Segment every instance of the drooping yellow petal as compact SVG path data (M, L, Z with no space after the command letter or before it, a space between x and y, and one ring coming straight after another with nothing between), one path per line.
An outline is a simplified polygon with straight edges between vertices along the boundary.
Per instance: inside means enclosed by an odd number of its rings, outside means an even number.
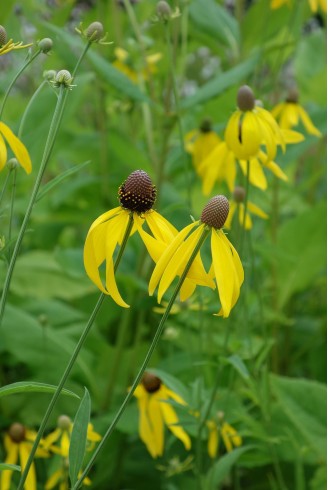
M282 180L287 181L288 181L288 177L276 163L272 161L270 161L262 164L270 170L274 175Z
M237 204L235 201L231 201L229 207L229 211L228 216L224 225L226 227L224 228L230 229L231 227L232 222L234 214L237 208Z
M309 116L304 109L300 106L299 107L299 114L302 121L308 133L319 137L320 135L321 137L321 132L315 127L311 120Z
M108 292L115 302L120 306L125 308L129 308L129 306L122 298L118 290L115 278L114 268L113 261L112 259L108 259L107 261L106 259L106 288Z
M7 464L17 464L18 456L18 444L14 443L11 439L8 434L5 434L4 441L6 452L7 452L5 462ZM1 490L9 490L12 476L13 472L12 470L3 470L0 474L0 486Z
M248 159L253 157L258 153L262 138L260 129L255 115L251 110L244 113L240 111L236 111L231 117L228 123L225 133L225 140L230 150L233 151L237 158L242 159Z
M87 440L90 441L95 442L99 442L102 438L102 436L96 432L94 430L93 424L89 423L88 425L87 434Z
M263 190L267 189L267 180L263 171L262 166L257 157L250 159L249 178L250 183L255 186ZM243 173L246 177L247 173L247 161L243 160L238 160ZM260 150L259 155L263 153L263 156L265 160L267 159L266 155Z
M221 304L224 317L228 317L230 313L234 288L234 282L235 280L233 271L234 267L232 260L232 254L228 252L220 234L218 234L216 230L212 229L211 238L211 248L213 265Z
M244 216L245 214L245 205L242 203L240 203L239 208L239 222L242 227L244 226L246 230L250 230L252 227L252 221L250 216L248 212L248 206L247 204L246 216ZM244 221L245 219L245 223L244 225Z
M31 446L30 443L22 442L19 445L19 453L22 471L24 471L31 450ZM35 467L34 463L32 463L29 470L25 483L25 487L23 487L27 490L37 490L36 477Z
M18 161L28 175L32 170L32 165L30 157L28 152L26 148L22 142L15 135L7 125L0 121L0 131L8 143Z
M216 424L212 421L207 421L207 425L209 432L207 450L208 448L208 453L210 457L214 459L216 457L219 443L219 432Z
M285 151L285 142L283 138L281 130L277 122L270 112L260 107L257 107L257 116L259 117L261 121L265 121L266 122L266 126L270 132L274 136L274 140L277 144L281 145L283 151Z
M250 212L262 218L263 219L268 219L269 216L262 210L256 205L251 202L248 201L247 207Z
M153 436L152 428L150 424L150 420L148 414L149 396L143 386L139 385L133 394L138 398L139 420L139 434L141 439L145 444L149 452L153 458L157 458L157 457L162 455L163 451L163 447L159 447Z
M179 295L181 303L187 300L194 292L196 288L196 283L191 280L188 279L188 276L184 281L180 289Z
M211 192L216 180L220 181L225 180L230 190L232 191L235 183L236 171L235 158L233 152L230 151L225 141L218 144L208 156L208 157L203 160L199 167L199 173L201 176L203 181L203 185L202 189L204 194L207 195Z
M147 394L148 398L148 412L147 412L152 433L153 442L156 449L156 453L160 456L164 453L164 422L160 404L156 396L158 392L157 392L153 394Z
M56 442L60 437L62 433L62 431L60 428L56 428L54 431L47 435L44 439L44 444L45 448L48 448Z
M158 284L168 264L178 248L185 238L189 233L193 227L197 226L198 222L194 222L189 225L179 232L165 251L160 258L155 267L150 280L149 285L149 294L152 295Z
M184 401L182 397L175 392L170 389L166 386L165 387L165 391L167 395L167 396L171 398L178 403L185 406L187 405L185 401Z
M97 218L92 224L88 232L89 235L96 227L97 227L102 223L104 223L110 219L117 215L125 212L120 205L117 207L112 209L104 213Z
M61 455L64 457L68 457L69 454L70 438L67 430L63 430L62 432L62 436L60 442Z
M200 131L194 143L192 157L193 155L193 163L197 172L199 171L199 167L202 162L213 150L218 144L221 141L217 134L213 131L205 132Z
M61 479L63 475L63 470L60 468L51 475L48 479L45 485L45 490L51 490L58 484Z
M298 143L304 141L305 138L303 134L289 129L283 129L281 130L283 137L283 138L286 144L293 144Z
M219 233L223 242L224 242L227 248L231 251L234 265L237 273L239 287L240 287L244 280L244 271L238 252L229 240L223 231L224 230L220 230Z
M165 423L169 429L184 445L186 450L189 450L191 447L191 441L189 436L186 432L182 427L178 425L179 421L176 413L173 407L169 403L165 402L169 397L166 391L166 387L162 385L160 389L155 393L156 399L159 401L160 407Z
M273 108L271 112L273 116L274 117L278 120L281 113L284 107L284 103L279 103Z
M7 150L5 142L1 134L0 135L0 171L3 169L7 161Z
M156 212L157 211L152 210L152 211L145 213L145 219L151 231L156 239L160 239L167 243L171 242L174 236L176 236L178 233L177 229L167 220L163 216Z
M221 429L221 433L223 441L227 451L231 452L233 448L233 446L237 447L241 445L242 443L242 439L238 434L236 430L229 424L226 422L224 422Z

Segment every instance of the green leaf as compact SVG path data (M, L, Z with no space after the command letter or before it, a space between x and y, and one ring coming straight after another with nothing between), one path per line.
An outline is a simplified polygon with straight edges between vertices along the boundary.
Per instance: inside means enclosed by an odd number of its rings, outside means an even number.
M88 425L90 420L91 404L90 396L88 391L85 387L85 392L80 404L74 420L73 427L71 435L69 451L69 473L71 482L71 486L75 484L78 478L78 475L82 467L86 446Z
M213 0L193 0L190 6L190 10L189 10L191 21L203 32L211 36L215 39L226 45L231 47L236 54L238 52L239 32L238 22L223 7L219 5Z
M21 467L17 465L12 464L0 463L0 471L5 470L17 471L19 472L21 471Z
M49 182L48 182L43 186L38 194L36 201L37 202L43 198L48 192L69 176L72 175L80 170L90 163L91 162L90 160L80 164L79 164L68 169L62 173L57 176Z
M249 379L250 375L248 370L245 364L241 358L237 355L235 354L227 358L222 358L223 361L228 364L232 365L235 369L241 376L245 380Z
M37 382L32 382L29 381L25 382L18 382L7 385L0 388L0 398L4 396L20 393L32 392L49 393L54 393L57 388L56 386ZM73 392L66 389L63 389L60 394L63 394L74 397L79 399L79 396Z
M279 402L282 409L289 419L291 423L295 426L308 444L321 461L326 451L326 439L325 435L326 431L326 387L322 384L317 382L304 379L296 379L271 375L272 389Z
M206 484L205 486L206 490L216 490L229 473L234 465L243 453L253 448L253 446L245 446L237 448L221 457L210 469L206 477Z
M198 104L203 103L210 99L219 95L226 89L243 81L253 72L258 60L258 55L255 55L246 61L239 64L227 71L219 74L201 87L197 91L194 95L181 101L181 109L188 109Z

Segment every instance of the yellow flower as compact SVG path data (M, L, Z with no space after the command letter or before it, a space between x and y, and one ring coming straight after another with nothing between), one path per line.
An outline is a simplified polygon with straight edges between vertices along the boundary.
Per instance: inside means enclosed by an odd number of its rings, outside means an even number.
M233 192L233 199L230 203L230 207L228 216L225 225L226 228L230 229L233 218L237 210L240 225L243 226L244 220L244 215L245 207L244 203L245 197L245 192L244 187L236 186ZM248 230L252 228L252 222L250 214L253 214L262 218L263 219L268 219L268 215L264 212L257 206L249 201L247 203L247 208L245 224L245 229Z
M71 434L73 428L73 424L70 418L65 415L61 415L58 420L58 426L55 430L45 437L44 442L44 447L48 450L65 458L67 458L69 453L70 440ZM87 451L93 450L95 443L101 441L101 436L93 430L93 425L89 422L87 432ZM59 445L54 444L58 441Z
M288 181L288 177L277 164L273 161L268 161L266 156L264 152L260 151L256 157L249 159L249 163L250 167L249 172L249 180L251 184L263 190L267 189L267 180L263 170L263 167L268 169L278 178L285 181ZM240 167L245 176L247 175L247 160L239 160Z
M36 436L36 432L30 430L19 423L13 423L10 427L4 438L4 445L7 456L6 454L5 464L15 464L19 463L23 472L34 441ZM37 490L36 473L34 463L32 463L25 484L25 490ZM3 470L0 475L0 486L1 490L9 490L11 486L11 480L13 471L9 470ZM46 457L50 456L44 448L42 440L41 443L36 452L36 456L41 457Z
M233 449L233 447L239 447L242 443L242 439L239 435L237 431L229 424L225 420L222 424L221 420L217 423L210 419L207 423L207 427L209 431L208 446L208 453L211 458L216 458L219 445L219 436L221 435L223 442L227 452L231 452ZM218 418L222 420L222 414L220 413Z
M69 490L70 487L69 482L69 475L68 469L69 467L67 458L63 458L61 467L57 470L50 476L45 484L45 490L51 490L59 484L59 490ZM83 485L89 486L93 483L91 481L87 476L83 480ZM78 476L79 478L83 472L79 472Z
M5 141L6 140L14 154L17 160L26 172L27 174L31 173L32 167L31 160L28 152L26 148L22 142L18 139L7 125L0 121L0 172L4 167L7 160L7 150L6 146Z
M119 190L119 198L121 205L103 214L92 223L87 236L84 249L84 264L88 276L104 294L110 295L116 303L123 307L129 307L122 299L117 287L114 274L113 255L117 246L121 243L131 215L133 219L133 226L132 233L137 230L144 241L152 258L156 261L163 250L176 232L175 228L157 212L151 209L155 201L156 191L147 173L140 170L131 173ZM106 262L106 283L104 287L99 272L99 268L103 262ZM142 226L145 221L155 237L151 237L148 233L143 233Z
M188 133L185 137L185 147L186 151L192 155L192 161L196 171L201 175L200 167L203 161L214 149L218 144L221 141L219 137L212 129L211 121L209 119L205 119L200 126L198 130L193 130Z
M327 11L327 0L309 0L309 5L311 9L313 13L319 12L318 11L320 7L325 14ZM292 3L291 0L271 0L271 2L270 7L273 9L277 9L286 4L290 7L291 7Z
M139 417L139 434L141 439L145 444L152 457L156 458L163 455L164 449L164 425L166 425L173 434L183 443L186 450L191 449L191 442L190 438L183 428L179 425L179 421L176 413L172 405L167 402L171 399L180 404L185 406L186 402L177 394L164 385L158 377L146 372L143 377L142 381L137 387L133 395L138 399Z
M255 105L255 99L252 90L246 85L239 89L237 97L237 102L239 110L235 111L228 122L225 132L225 140L230 150L234 152L237 158L242 159L247 159L257 156L261 146L265 146L268 161L274 159L277 151L277 144L281 145L283 150L285 150L285 140L282 132L272 115L264 109Z
M203 161L199 164L199 174L202 179L202 190L205 195L209 195L214 185L215 181L226 181L229 189L232 192L235 183L236 173L236 160L235 155L228 147L225 141L223 141L218 143Z
M309 116L302 106L298 102L298 93L296 89L291 90L285 102L280 103L272 109L272 114L277 120L281 128L285 129L289 129L293 127L298 125L300 120L301 120L305 127L308 133L317 136L321 136L321 132L315 127Z
M225 235L222 229L229 212L229 203L226 197L220 195L212 198L204 208L200 220L189 225L179 232L160 258L156 265L151 277L149 285L149 293L153 294L158 284L158 303L173 281L175 277L181 275L206 227L211 229L211 241L212 263L209 274L211 278L215 278L221 304L221 308L218 315L225 317L229 316L231 310L238 300L240 289L244 279L244 271L237 252ZM208 286L208 282L204 284L202 270L195 266L195 261L191 267L192 277L196 284ZM188 294L185 299L192 295L193 290ZM195 229L191 234L193 227Z
M138 73L132 65L131 60L127 51L119 47L114 48L114 53L117 59L112 63L117 69L123 73L134 83L138 83ZM146 80L148 79L150 74L156 73L157 69L156 65L162 57L162 53L155 53L151 55L145 57L146 67L142 70L140 74L143 79Z
M21 49L26 48L32 46L32 44L23 45L23 41L14 43L12 38L7 41L7 35L6 30L1 24L0 26L0 56L5 54L13 50Z

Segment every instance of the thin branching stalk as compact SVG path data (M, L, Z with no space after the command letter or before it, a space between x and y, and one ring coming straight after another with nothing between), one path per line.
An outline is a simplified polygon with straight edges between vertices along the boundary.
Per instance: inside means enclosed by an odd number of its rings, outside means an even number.
M54 394L47 409L39 428L36 438L34 442L17 490L22 490L35 454L45 429L50 416L56 403L58 398L73 367L81 349L90 330L98 313L106 295L102 292L93 310L77 344L76 345L71 357ZM133 226L133 213L130 213L129 220L124 235L121 246L114 265L114 272L116 272L118 266L125 248Z
M18 168L14 168L13 171L12 187L11 196L10 208L9 219L8 240L8 261L10 261L11 255L11 246L12 226L13 218L16 189L17 169Z
M71 490L77 490L81 485L85 477L86 477L98 455L106 443L124 412L136 389L145 371L162 334L164 326L173 305L184 281L193 262L202 245L209 233L209 229L205 228L188 261L184 270L181 275L178 283L169 302L161 320L157 328L155 335L137 375L130 389L117 413L98 446L79 479Z

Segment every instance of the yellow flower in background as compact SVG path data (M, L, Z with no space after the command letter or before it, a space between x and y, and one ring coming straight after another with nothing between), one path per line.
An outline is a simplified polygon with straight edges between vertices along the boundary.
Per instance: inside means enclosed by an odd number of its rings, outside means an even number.
M69 481L69 464L67 458L63 458L61 467L57 470L50 476L45 484L45 490L51 490L59 484L59 490L69 490L70 486ZM91 480L86 476L83 480L82 484L88 486L92 484ZM78 478L81 476L82 472L79 471Z
M272 114L277 120L281 128L285 129L289 129L298 125L300 121L304 124L304 126L308 133L317 136L321 136L321 132L315 127L309 116L302 106L298 102L298 91L294 89L295 90L291 90L285 102L280 103L272 109Z
M266 177L263 168L267 168L269 170L278 178L285 181L288 181L288 177L277 164L273 161L268 161L266 156L264 152L260 151L256 157L249 159L249 180L251 184L257 187L262 190L266 190L268 185ZM239 160L239 164L241 168L244 175L247 175L247 160Z
M211 231L211 241L212 263L209 273L211 278L215 278L221 304L221 308L217 315L225 317L229 316L231 310L238 300L240 289L244 279L244 271L237 252L224 233L222 228L227 218L229 210L229 202L225 196L220 195L212 198L204 208L200 220L193 223L181 230L164 252L157 263L152 274L149 285L149 294L152 295L158 285L158 302L160 303L163 295L170 286L176 276L181 275L187 264L205 228L209 227ZM198 275L198 268L194 267L194 279L197 285L204 285L202 279L202 275Z
M240 186L236 186L233 192L233 199L230 203L230 207L228 216L225 225L226 228L230 229L234 217L236 212L237 212L240 225L243 226L244 222L244 217L245 207L244 203L245 199L245 189ZM253 214L263 219L268 219L269 216L256 205L249 201L247 203L247 207L245 225L245 229L248 230L252 228L252 220L250 214Z
M84 264L88 276L104 294L110 295L117 304L123 307L129 307L122 298L117 287L114 274L113 256L116 248L121 243L129 221L132 216L133 222L132 234L137 230L143 240L142 226L145 221L154 235L155 240L146 242L147 248L152 257L157 257L161 247L156 242L157 238L165 242L174 232L174 227L158 213L151 209L156 199L156 189L147 173L140 170L131 173L119 189L119 199L121 205L103 214L93 222L88 232L84 248ZM99 267L106 261L106 281L104 285L99 272Z
M314 13L318 12L318 11L320 7L325 14L327 11L327 0L308 0L308 2L312 12ZM270 7L273 9L277 9L284 5L288 5L291 8L292 4L291 0L271 0L271 2Z
M218 422L211 420L207 421L207 427L209 432L208 445L208 452L210 457L214 459L217 455L218 451L220 436L222 437L223 443L225 447L227 452L231 452L234 447L238 447L242 445L242 439L236 430L231 425L224 421L222 423L223 414L219 412L218 417Z
M205 159L203 159L199 166L199 174L202 180L202 192L206 195L210 194L216 181L220 182L225 181L230 191L232 192L234 187L236 176L236 159L235 155L228 147L225 141L223 141L218 143Z
M201 176L200 167L204 159L211 153L221 140L217 134L212 130L212 124L209 119L205 119L200 126L198 130L193 130L188 133L185 137L185 147L186 151L192 155L192 161L195 169Z
M122 48L116 47L114 51L116 58L112 64L120 71L126 75L133 83L137 83L139 74L144 80L148 79L150 74L156 73L157 69L156 65L162 57L162 53L155 53L151 55L146 56L145 60L146 62L146 67L139 73L135 69L132 64L130 56L128 52Z
M152 457L156 458L163 455L164 449L164 426L166 425L171 432L182 442L186 450L191 449L191 441L189 436L184 429L180 426L178 417L172 405L167 401L172 400L181 405L186 406L186 402L177 394L164 385L160 379L151 373L146 372L143 377L141 382L137 387L133 395L138 399L139 417L139 432L141 440L143 441Z
M240 88L238 92L237 99L238 110L233 113L228 122L225 132L225 140L230 150L233 151L237 158L244 160L257 156L261 146L264 146L268 161L274 159L277 151L277 145L280 145L285 152L285 140L280 128L271 113L260 107L255 105L255 98L251 88L245 85Z
M32 46L32 44L23 45L23 41L14 43L12 38L7 41L7 33L5 28L1 25L0 26L0 56L6 54L11 51L13 50L22 49Z
M70 440L71 434L73 427L73 423L69 417L65 415L61 415L58 419L58 425L56 429L44 438L44 447L53 453L58 454L67 459L69 452ZM86 450L89 451L93 450L95 443L101 441L101 436L93 430L93 425L89 422L87 432L87 445ZM56 443L60 443L57 446Z
M26 172L27 174L31 173L32 169L31 159L27 150L23 143L15 135L7 125L0 121L0 171L3 169L7 161L7 150L5 140L7 142L14 154L17 160Z
M19 464L23 472L37 433L28 429L20 423L13 423L8 430L4 437L4 445L6 453L5 464ZM25 490L37 490L37 484L35 466L32 462L25 484ZM9 490L11 487L11 482L13 471L9 470L3 470L0 474L0 490ZM43 439L36 452L36 457L48 457L49 455L48 451L43 448Z

